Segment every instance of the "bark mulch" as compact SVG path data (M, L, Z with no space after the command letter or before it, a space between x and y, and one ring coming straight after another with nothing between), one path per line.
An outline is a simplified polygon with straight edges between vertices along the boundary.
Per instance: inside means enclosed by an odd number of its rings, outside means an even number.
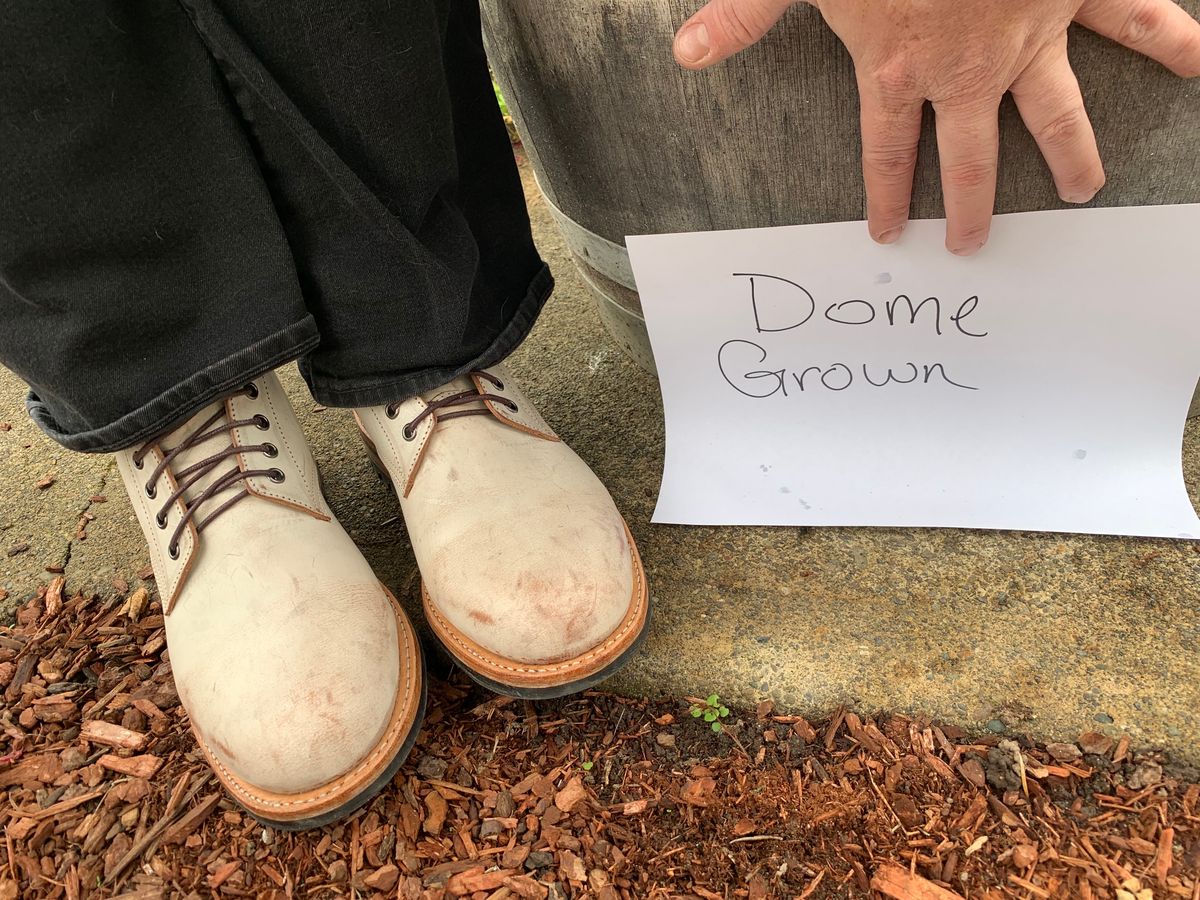
M535 704L491 697L457 680L433 685L429 718L412 758L385 793L346 822L299 836L264 828L227 800L195 747L169 673L161 610L146 589L116 581L114 597L65 596L60 577L20 609L16 626L0 630L0 787L7 795L1 814L0 897L337 896L420 898L732 898L872 896L924 900L947 898L1200 898L1200 789L1154 753L1131 752L1128 740L1087 733L1071 744L1034 745L1029 741L971 737L953 727L896 715L865 719L843 709L822 722L777 713L769 702L729 716L720 735L689 714L692 701L646 702L595 692L567 700Z

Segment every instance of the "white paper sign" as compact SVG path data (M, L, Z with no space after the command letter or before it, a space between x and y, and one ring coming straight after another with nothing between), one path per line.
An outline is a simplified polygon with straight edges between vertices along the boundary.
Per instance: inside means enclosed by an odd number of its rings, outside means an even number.
M973 258L957 258L943 250L944 221L912 221L899 245L875 245L860 222L627 238L661 382L666 414L666 469L654 521L693 524L944 526L1200 538L1200 523L1185 491L1180 454L1186 413L1200 370L1200 205L1019 213L996 218L987 248Z

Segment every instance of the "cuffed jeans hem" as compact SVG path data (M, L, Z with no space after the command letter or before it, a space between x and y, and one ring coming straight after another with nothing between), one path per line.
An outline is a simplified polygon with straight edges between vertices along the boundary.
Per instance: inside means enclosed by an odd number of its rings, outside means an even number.
M61 429L47 406L31 391L27 399L27 408L34 421L49 437L70 450L95 453L112 452L144 443L190 417L204 407L240 388L253 378L304 355L317 346L320 337L313 316L307 316L296 323L204 369L162 393L141 407L104 426L84 432L68 433Z
M468 372L496 364L512 353L527 337L554 286L553 278L548 267L544 266L531 281L528 291L509 323L486 350L473 359L456 366L420 370L401 375L348 381L334 378L312 371L305 360L301 360L300 367L317 402L326 406L338 408L361 408L397 402L438 387Z

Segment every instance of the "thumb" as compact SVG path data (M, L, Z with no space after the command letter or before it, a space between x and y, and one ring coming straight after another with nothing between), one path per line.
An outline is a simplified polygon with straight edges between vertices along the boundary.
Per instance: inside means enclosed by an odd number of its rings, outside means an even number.
M686 22L676 34L673 46L674 55L679 64L689 69L703 69L732 55L756 43L796 0L711 0Z

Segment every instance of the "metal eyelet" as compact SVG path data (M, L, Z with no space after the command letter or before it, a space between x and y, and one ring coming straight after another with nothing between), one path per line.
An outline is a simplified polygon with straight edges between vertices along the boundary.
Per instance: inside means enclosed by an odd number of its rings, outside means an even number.
M517 413L519 410L519 406L515 403L513 403L510 408L511 413Z
M273 444L267 443L263 445L262 453L269 458L276 458L279 453L278 448Z
M493 386L495 390L499 391L503 391L505 388L504 381L497 379Z
M133 458L133 463L134 467L138 470L142 470L144 467L144 458L138 458Z
M402 430L402 435L405 441L412 442L416 436L416 432L410 425L406 425Z
M180 548L176 545L173 544L168 546L167 551L169 557L173 560L178 560L180 555Z
M385 413L388 419L393 420L397 418L399 412L398 408L391 405L388 405L385 409Z
M267 474L269 479L275 483L283 483L286 477L284 472L277 468L273 468Z
M161 512L155 515L155 520L159 529L166 529L168 523L166 518Z
M251 382L244 387L243 390L247 397L252 400L257 399L259 395L259 389L255 383Z
M153 484L147 484L145 487L145 492L146 496L150 499L155 499L157 493L156 488Z
M257 429L264 430L268 430L270 427L270 422L265 415L258 414L251 420Z

